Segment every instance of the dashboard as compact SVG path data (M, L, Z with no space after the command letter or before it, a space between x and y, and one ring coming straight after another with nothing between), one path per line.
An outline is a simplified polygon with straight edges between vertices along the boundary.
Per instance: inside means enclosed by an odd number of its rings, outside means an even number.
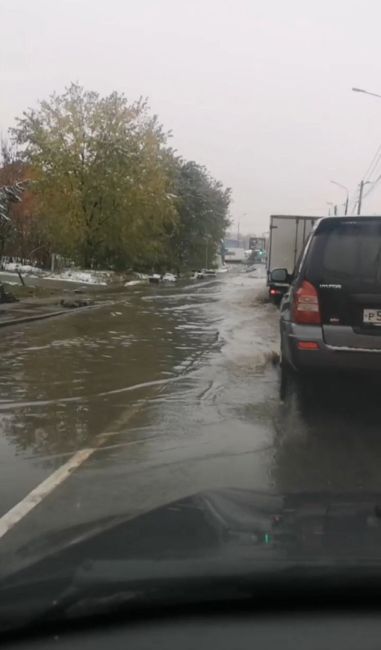
M46 637L25 639L2 644L2 648L41 649L50 648L80 650L109 648L114 650L125 649L139 649L193 650L232 649L236 650L257 648L261 650L271 649L294 650L301 648L308 650L328 650L329 648L351 650L378 648L380 644L381 632L381 619L378 611L371 614L348 612L341 612L336 614L299 614L295 613L274 615L242 615L186 616L149 619L70 631L66 629L64 633L51 633Z

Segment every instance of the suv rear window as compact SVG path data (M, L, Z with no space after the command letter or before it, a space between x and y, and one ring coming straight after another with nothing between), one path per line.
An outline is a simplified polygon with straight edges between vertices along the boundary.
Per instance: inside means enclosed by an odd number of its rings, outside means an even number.
M381 220L377 219L352 220L350 221L333 221L322 222L315 233L307 259L306 271L305 276L314 284L339 282L353 286L361 286L368 289L372 287L380 289L381 285Z

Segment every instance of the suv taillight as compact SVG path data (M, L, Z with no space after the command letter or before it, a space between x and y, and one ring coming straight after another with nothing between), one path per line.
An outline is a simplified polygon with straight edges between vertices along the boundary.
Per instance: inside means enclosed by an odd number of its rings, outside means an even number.
M293 322L300 324L321 324L321 318L317 290L312 284L307 281L303 281L302 285L297 289L294 295L293 308Z

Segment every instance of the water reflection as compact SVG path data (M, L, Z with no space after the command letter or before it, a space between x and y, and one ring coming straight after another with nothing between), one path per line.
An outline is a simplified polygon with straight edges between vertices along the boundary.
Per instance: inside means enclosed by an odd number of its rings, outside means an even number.
M0 369L0 475L13 504L75 450L93 445L99 434L112 434L76 477L76 488L82 480L81 500L88 493L85 511L98 517L102 501L105 514L118 507L124 513L128 504L145 508L156 500L163 502L200 490L226 486L265 490L272 488L281 492L315 490L376 490L381 488L381 407L376 380L344 377L304 385L302 391L293 391L283 405L278 398L278 372L273 363L278 344L278 313L270 306L253 301L255 293L250 279L238 285L231 276L224 281L192 288L190 297L185 289L141 291L99 310L2 333L0 347L3 362ZM95 477L89 490L89 476ZM35 467L42 469L40 479Z
M277 434L274 461L272 472L275 486L280 492L315 490L332 491L381 490L381 401L379 397L379 381L373 377L333 376L315 380L293 389L284 404L279 406L275 420Z
M36 325L19 332L6 334L0 341L2 360L0 371L0 430L17 449L40 455L63 453L91 444L97 434L113 427L114 422L149 390L172 378L188 366L199 353L204 341L208 344L210 335L204 331L195 307L192 313L179 311L170 307L175 300L168 294L160 297L160 306L148 296L136 296L131 300L106 308Z

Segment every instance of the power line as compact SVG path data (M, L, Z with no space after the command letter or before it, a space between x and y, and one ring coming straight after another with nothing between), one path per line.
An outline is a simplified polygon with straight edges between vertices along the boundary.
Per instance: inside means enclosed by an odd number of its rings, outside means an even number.
M355 213L356 207L358 203L359 199L359 190L358 190L355 195L355 196L352 200L353 203L352 204L351 214L354 215Z
M372 182L371 186L364 195L363 199L364 198L365 198L374 191L374 190L381 179L381 175L380 174L376 180Z
M362 177L364 179L365 179L374 173L374 169L372 169L376 161L376 165L376 167L381 157L381 144L380 144L377 149L373 157L370 162L366 171ZM376 158L377 159L377 163L376 160Z
M365 173L362 178L366 180L368 178L376 174L381 161L381 144L379 144L376 151L371 160L369 164ZM371 183L371 187L364 193L362 198L364 199L370 195L374 190L378 184L381 179L381 175L379 175L375 181ZM352 203L351 214L354 215L360 198L359 191L358 189L355 194L354 198L351 199Z
M381 160L381 152L372 168L371 172L368 176L367 178L371 178L370 177L375 175L379 171L379 167Z
M358 185L352 194L352 195L348 203L350 206L352 203L352 207L348 209L348 214L355 214L357 206L359 201L360 195L360 186Z
M366 181L370 177L375 175L378 170L378 168L381 162L381 144L379 144L362 178ZM353 205L348 211L354 216L359 199L359 189L356 189L353 196L349 201L349 205ZM381 179L381 175L379 175L375 181L373 181L371 186L363 196L363 199L370 195L379 183Z

